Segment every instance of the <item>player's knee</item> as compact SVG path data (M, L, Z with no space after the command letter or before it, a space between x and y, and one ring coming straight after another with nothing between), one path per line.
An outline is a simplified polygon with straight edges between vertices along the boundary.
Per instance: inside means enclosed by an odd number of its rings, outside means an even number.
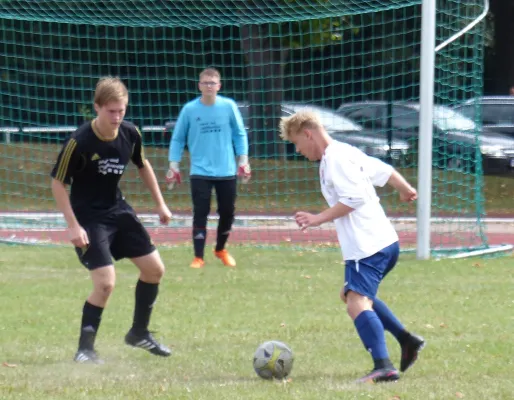
M165 269L164 265L160 259L146 266L146 268L141 269L141 279L146 282L151 283L160 283L165 273Z
M115 283L110 281L103 281L105 282L100 282L95 285L95 290L100 297L104 299L108 299L113 291L115 286Z
M165 271L165 267L162 261L158 263L157 264L153 270L153 275L155 280L158 282L163 278Z
M193 227L195 228L204 229L207 225L208 217L210 212L209 208L204 210L195 210L193 214Z
M367 297L361 294L357 293L353 291L349 291L346 295L347 313L354 321L360 313L366 310L372 310L372 304L371 300Z
M235 218L235 213L233 212L224 212L226 213L222 213L218 214L220 215L219 223L222 224L227 225L231 225L233 222Z

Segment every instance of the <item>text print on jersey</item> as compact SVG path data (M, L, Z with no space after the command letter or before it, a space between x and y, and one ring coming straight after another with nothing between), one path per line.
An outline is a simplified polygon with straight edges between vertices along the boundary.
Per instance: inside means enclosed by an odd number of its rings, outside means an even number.
M101 175L106 175L110 173L118 175L124 174L123 173L125 167L123 164L119 164L119 159L117 158L110 158L112 159L99 160L98 163L98 173L103 174Z

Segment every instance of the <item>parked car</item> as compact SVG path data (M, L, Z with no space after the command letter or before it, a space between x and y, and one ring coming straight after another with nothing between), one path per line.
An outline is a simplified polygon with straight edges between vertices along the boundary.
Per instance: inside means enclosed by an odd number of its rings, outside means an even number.
M433 137L434 161L439 167L457 170L474 170L475 165L474 161L477 148L481 151L483 162L482 166L485 173L506 173L514 171L514 141L511 137L483 129L477 137L476 133L480 130L474 121L448 107L440 105L434 105ZM390 105L385 101L372 101L368 102L343 104L336 111L341 115L349 117L364 126L385 131L390 126L393 131L393 137L407 140L416 153L418 148L419 120L419 104L396 102ZM388 111L389 105L391 109L391 120L388 119Z
M468 100L461 104L455 106L452 108L474 121L481 121L483 128L499 133L506 134L514 137L514 96L484 96Z
M400 164L405 162L405 158L409 153L409 145L405 140L399 139L393 139L389 155L389 145L386 138L363 127L347 118L340 116L330 109L322 107L305 104L283 103L281 107L282 116L289 116L301 109L308 108L317 112L321 119L327 132L336 140L342 141L357 147L367 154L387 161L390 157L395 164ZM249 113L249 105L245 102L237 102L238 106L251 141L251 133L249 123L250 118ZM286 147L287 156L294 157L302 157L296 153L293 143L288 143ZM176 120L170 120L165 123L165 128L168 133L173 130Z

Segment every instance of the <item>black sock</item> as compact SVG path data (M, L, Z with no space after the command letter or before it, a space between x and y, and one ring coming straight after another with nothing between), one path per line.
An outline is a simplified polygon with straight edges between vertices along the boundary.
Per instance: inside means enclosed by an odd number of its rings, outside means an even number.
M405 330L402 330L398 335L397 339L401 346L408 342L411 336L409 332Z
M377 369L391 368L391 369L395 367L393 365L389 358L386 359L374 359L374 367L375 371Z
M83 310L81 326L81 331L79 341L79 349L93 350L96 336L101 320L101 316L103 311L102 307L95 306L86 301L84 305Z
M157 283L148 283L138 280L135 292L135 302L134 319L132 329L135 333L143 334L147 332L151 314L152 312L153 306L157 297L159 284Z
M194 228L193 231L193 240L195 257L202 258L203 260L204 256L204 250L206 241L207 231L206 229L202 228Z
M218 228L217 235L217 240L216 244L215 251L220 251L224 249L230 233L230 231L220 231Z

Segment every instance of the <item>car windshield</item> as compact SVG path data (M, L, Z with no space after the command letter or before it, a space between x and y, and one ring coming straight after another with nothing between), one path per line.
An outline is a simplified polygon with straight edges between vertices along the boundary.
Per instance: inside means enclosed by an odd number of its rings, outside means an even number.
M324 126L327 131L361 131L363 128L359 125L346 118L339 115L330 109L326 109L322 107L307 105L296 105L286 104L285 107L295 112L300 110L306 108L310 109L316 112L320 118Z
M476 130L477 127L474 121L459 113L449 108L444 106L434 105L433 114L434 123L439 129L447 131L456 130L454 131L471 130ZM419 105L417 105L412 107L419 111Z

